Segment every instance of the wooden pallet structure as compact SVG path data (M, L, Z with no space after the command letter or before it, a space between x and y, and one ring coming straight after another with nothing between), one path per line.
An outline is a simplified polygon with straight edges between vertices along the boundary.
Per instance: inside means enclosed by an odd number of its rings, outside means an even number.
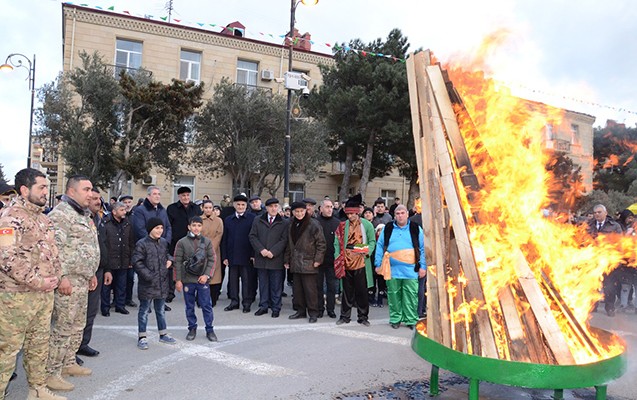
M463 133L467 131L466 122L471 120L461 98L439 64L432 64L428 50L409 55L406 63L409 86L413 131L420 181L420 193L422 204L422 226L425 238L425 253L428 265L427 286L427 336L436 342L460 352L484 357L542 364L567 365L577 364L572 349L574 343L590 354L599 354L588 330L575 319L546 274L533 272L521 250L515 249L515 269L517 276L508 287L500 290L497 299L486 299L469 234L467 220L460 197L465 192L471 207L472 194L478 191L483 177L476 176L457 121L462 120ZM467 304L484 305L471 313L471 318L465 318ZM479 138L480 133L471 124L469 133ZM479 224L480 215L477 211L471 217Z

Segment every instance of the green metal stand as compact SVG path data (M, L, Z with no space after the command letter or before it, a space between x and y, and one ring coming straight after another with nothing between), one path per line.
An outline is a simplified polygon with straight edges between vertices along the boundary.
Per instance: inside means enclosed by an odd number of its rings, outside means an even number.
M478 379L472 378L470 379L469 388L469 400L479 400L479 385L480 381Z
M605 385L601 386L596 386L596 400L606 400L607 396L607 386Z
M439 394L439 369L436 365L432 365L431 371L430 382L430 394L431 396L435 396Z
M528 363L487 358L461 353L440 344L415 331L412 341L412 348L418 355L432 364L430 383L430 395L434 396L439 394L439 368L445 369L470 379L469 388L469 400L479 400L479 383L482 381L518 387L541 389L554 389L554 400L563 400L563 389L595 387L596 391L596 400L606 400L607 384L623 375L627 368L627 356L625 352L615 356L589 364L579 365L552 365ZM595 329L597 335L616 342L621 342L620 338L606 331Z

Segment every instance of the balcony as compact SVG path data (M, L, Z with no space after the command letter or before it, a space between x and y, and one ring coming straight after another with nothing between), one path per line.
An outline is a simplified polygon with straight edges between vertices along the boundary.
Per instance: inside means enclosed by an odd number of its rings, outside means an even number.
M549 150L552 150L558 152L570 153L571 151L571 145L570 141L561 139L554 139L550 140L545 141L545 148Z

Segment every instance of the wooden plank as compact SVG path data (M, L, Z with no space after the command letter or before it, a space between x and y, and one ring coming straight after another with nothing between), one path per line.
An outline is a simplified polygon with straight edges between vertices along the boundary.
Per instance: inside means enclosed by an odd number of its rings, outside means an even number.
M449 213L464 273L467 280L466 291L469 300L474 299L486 304L467 229L465 216L460 202L452 163L444 133L441 116L438 110L438 104L430 86L430 96L434 101L432 108L433 114L432 119L434 144L440 172L440 181ZM479 333L482 355L491 358L499 358L490 320L487 311L482 309L477 311L475 316L479 329ZM427 70L427 78L429 82L429 74L441 73L439 68L430 70L430 66Z
M518 300L519 304L518 311L521 320L526 332L526 343L529 354L532 361L531 362L543 364L557 364L551 350L546 346L546 342L524 292L518 282L511 284L511 288Z
M455 294L450 302L452 305L450 313L453 344L453 349L457 351L466 353L468 349L467 344L469 338L467 335L466 323L454 316L454 310L457 310L461 304L465 301L464 296L463 284L458 279L460 275L461 271L460 261L455 239L451 239L448 248L451 283L455 286L456 289Z
M559 307L573 334L578 340L583 348L587 349L590 354L592 355L601 356L599 350L588 335L588 332L577 320L571 309L566 304L560 293L554 286L552 282L546 273L542 272L542 281L541 279L542 286L549 295L555 304Z
M430 208L426 207L426 202L430 197L429 175L424 158L425 149L424 148L422 118L421 104L426 101L420 99L421 91L417 85L417 74L423 72L417 71L416 61L418 58L418 70L422 70L422 66L426 59L426 54L417 53L411 55L407 58L406 63L413 135L420 183L420 193L422 209L422 227L424 235L424 242L425 258L428 264L433 264L435 252L433 241L434 219ZM442 343L442 329L439 305L439 292L435 275L435 265L429 265L427 275L427 335L433 340Z
M514 297L509 286L501 289L499 293L499 300L501 305L502 315L504 321L506 334L509 341L509 348L512 359L517 361L532 362L526 341L526 335L516 306Z
M468 193L479 190L479 184L471 163L470 158L463 140L452 103L445 82L442 71L439 65L428 66L428 71L431 71L428 75L430 79L433 91L436 98L442 119L449 142L453 151L453 155L459 168L463 168L460 174L463 185L469 189ZM436 68L440 73L435 72Z
M423 167L419 169L419 176L424 177L420 184L422 208L423 230L425 237L425 255L429 264L427 282L428 294L427 298L428 312L428 332L434 340L446 346L451 347L451 335L448 300L445 291L446 278L444 264L446 249L443 242L442 202L436 158L431 137L431 110L428 83L424 76L428 53L417 53L407 60L413 59L413 63L408 66L408 81L410 85L410 99L412 107L412 117L414 113L414 108L418 107L419 122L415 129L419 127L420 143L419 147L421 154ZM412 97L412 87L416 88L415 93ZM414 130L414 138L418 134ZM414 99L418 100L416 105ZM412 129L414 123L412 119Z
M575 364L575 360L569 349L568 345L560 328L541 289L522 252L517 248L514 255L515 257L515 268L518 275L518 280L526 296L532 310L545 338L547 344L559 365L571 365Z

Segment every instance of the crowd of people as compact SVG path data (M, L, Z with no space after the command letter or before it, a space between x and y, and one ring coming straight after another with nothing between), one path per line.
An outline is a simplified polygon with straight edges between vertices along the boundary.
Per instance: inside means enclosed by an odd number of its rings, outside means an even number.
M247 315L256 303L255 316L280 317L286 284L292 288L293 319L307 319L311 324L326 315L339 325L350 323L355 308L357 323L369 327L369 306L382 307L387 298L391 326L397 330L402 323L412 329L424 309L424 280L426 272L423 230L409 219L408 209L397 200L388 211L384 199L378 198L371 209L366 207L360 195L350 197L343 206L326 196L320 203L310 198L282 206L276 198L268 198L263 205L260 196L227 196L216 206L206 195L202 201L192 202L189 187L178 188L178 200L164 208L160 187L149 186L146 197L133 205L133 196L122 195L106 204L87 176L69 176L64 193L54 208L48 210L48 181L40 171L29 168L19 171L15 178L15 197L0 212L0 387L3 394L15 373L16 359L21 351L29 388L28 399L67 399L58 392L74 390L74 385L65 378L92 375L80 356L95 357L100 352L90 347L93 323L98 312L109 318L111 311L127 315L131 308L137 308L138 333L137 346L141 351L150 348L147 332L148 316L154 311L160 343L171 345L177 341L169 334L165 316L177 292L183 292L188 330L184 339L194 341L198 330L197 308L201 309L207 340L216 342L213 309L219 302L223 281L227 278L225 313L240 309ZM132 293L136 282L138 305Z

